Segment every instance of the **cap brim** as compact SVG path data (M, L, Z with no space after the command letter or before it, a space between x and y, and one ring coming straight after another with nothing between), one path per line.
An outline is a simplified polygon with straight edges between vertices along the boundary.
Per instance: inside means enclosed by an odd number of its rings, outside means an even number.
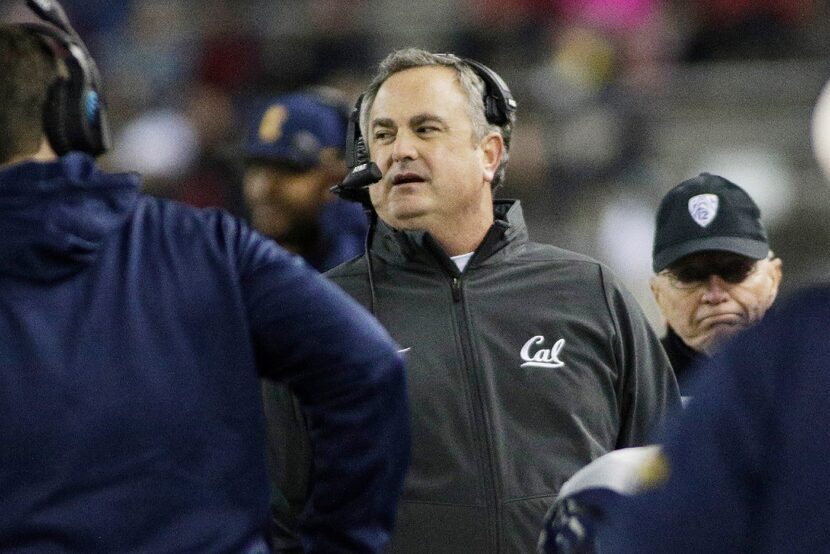
M676 244L664 249L653 258L653 269L655 273L661 271L682 257L694 253L704 251L726 251L756 259L761 259L767 256L769 249L768 242L740 237L706 237Z

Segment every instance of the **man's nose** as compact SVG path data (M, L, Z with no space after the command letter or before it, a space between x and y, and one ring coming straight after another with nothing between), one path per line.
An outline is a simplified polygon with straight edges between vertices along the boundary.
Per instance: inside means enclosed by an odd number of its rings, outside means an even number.
M268 180L264 174L258 172L245 176L243 186L245 197L251 200L260 200L266 196L269 188L268 184Z
M416 159L418 156L418 152L416 147L415 138L410 133L404 132L399 132L395 138L392 148L392 155L393 161L397 162L406 159Z
M704 302L715 304L724 302L729 299L729 285L719 276L712 273L704 283L705 289L701 299Z

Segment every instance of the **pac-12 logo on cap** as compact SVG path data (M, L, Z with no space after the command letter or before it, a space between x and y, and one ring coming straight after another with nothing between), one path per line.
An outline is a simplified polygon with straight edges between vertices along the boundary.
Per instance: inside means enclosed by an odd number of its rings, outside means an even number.
M714 194L708 193L706 194L701 194L691 197L688 202L688 210L693 220L700 226L705 228L714 220L717 214L719 205L719 197Z

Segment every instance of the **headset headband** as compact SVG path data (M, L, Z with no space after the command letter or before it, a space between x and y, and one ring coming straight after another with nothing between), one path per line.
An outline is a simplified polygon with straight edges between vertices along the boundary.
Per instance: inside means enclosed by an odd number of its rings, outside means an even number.
M485 85L484 103L485 109L485 116L488 122L494 125L502 126L508 122L511 114L516 110L517 104L504 80L494 71L485 65L469 58L459 58L481 78Z

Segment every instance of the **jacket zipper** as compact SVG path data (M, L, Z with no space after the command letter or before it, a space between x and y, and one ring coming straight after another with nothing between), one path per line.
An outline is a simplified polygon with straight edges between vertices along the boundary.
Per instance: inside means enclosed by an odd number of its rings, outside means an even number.
M451 284L453 299L456 306L456 316L459 320L462 337L461 343L463 352L464 367L468 376L472 382L473 400L473 420L476 426L476 430L480 432L480 441L481 447L484 451L485 475L485 492L488 498L487 509L489 523L488 527L492 532L493 545L492 552L499 552L500 528L500 510L493 456L484 403L482 399L482 387L479 376L475 368L476 357L472 345L472 335L469 323L465 313L462 290L462 278L453 276Z

